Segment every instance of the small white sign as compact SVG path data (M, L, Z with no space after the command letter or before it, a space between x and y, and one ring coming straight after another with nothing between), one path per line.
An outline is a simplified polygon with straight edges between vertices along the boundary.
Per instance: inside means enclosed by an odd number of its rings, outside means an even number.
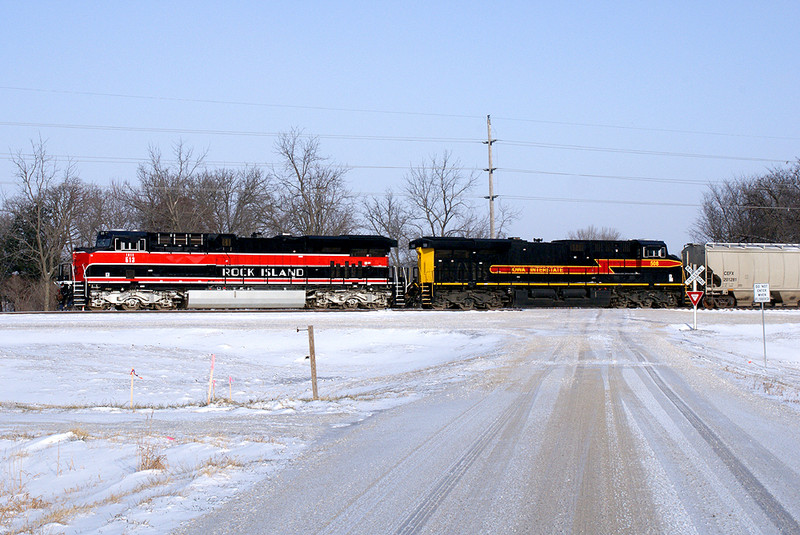
M759 303L769 303L771 300L770 292L768 283L755 283L754 286L754 302Z

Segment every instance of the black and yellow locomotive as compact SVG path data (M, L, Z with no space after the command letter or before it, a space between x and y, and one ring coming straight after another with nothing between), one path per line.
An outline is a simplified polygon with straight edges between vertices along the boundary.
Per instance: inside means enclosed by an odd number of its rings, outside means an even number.
M555 306L634 307L674 307L682 304L684 290L681 259L669 254L663 241L636 240L610 241L591 240L525 241L516 238L504 239L476 239L437 237L422 237L409 243L418 253L418 273L413 291L413 300L425 308L488 309L507 307Z

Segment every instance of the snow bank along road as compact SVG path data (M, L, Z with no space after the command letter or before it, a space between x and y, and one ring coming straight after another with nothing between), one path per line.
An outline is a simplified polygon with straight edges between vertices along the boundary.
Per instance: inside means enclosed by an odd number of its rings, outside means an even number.
M253 313L118 313L0 316L0 533L100 533L106 535L154 533L390 533L800 533L800 312L768 312L769 368L763 369L760 313L748 311L700 312L698 332L686 329L692 312L677 310L562 310L481 312ZM295 329L314 323L321 401L311 400L306 334ZM215 353L217 385L208 404L210 356Z
M287 468L235 497L225 506L181 529L181 533L671 533L800 533L800 421L796 407L748 391L721 368L705 365L717 353L731 353L736 348L692 346L690 332L677 337L664 325L688 319L689 312L570 310L514 313L425 316L440 328L476 328L505 333L501 346L482 358L492 362L486 369L359 423L329 430ZM719 316L724 323L744 316ZM439 373L434 365L426 373Z

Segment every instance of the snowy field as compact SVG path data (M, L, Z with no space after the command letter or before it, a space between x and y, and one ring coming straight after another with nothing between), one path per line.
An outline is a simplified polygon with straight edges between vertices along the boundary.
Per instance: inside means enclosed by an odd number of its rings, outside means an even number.
M0 533L163 533L216 507L233 494L278 471L329 430L350 424L502 364L509 342L527 337L556 336L569 328L565 316L598 311L532 310L491 312L174 313L0 314ZM601 313L621 315L635 329L659 332L677 351L667 359L683 359L679 364L717 374L736 386L796 408L800 407L800 311L767 311L767 367L764 362L760 311L699 312L698 331L690 330L691 311L612 310ZM314 324L320 400L312 400L307 332L296 330Z

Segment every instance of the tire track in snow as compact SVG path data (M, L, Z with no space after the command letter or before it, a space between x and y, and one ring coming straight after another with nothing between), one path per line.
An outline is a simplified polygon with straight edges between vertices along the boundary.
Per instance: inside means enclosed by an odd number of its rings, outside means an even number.
M782 533L800 534L800 524L766 488L750 470L725 443L703 420L663 379L656 369L651 366L644 366L645 370L658 388L686 419L711 448L751 498ZM630 338L624 333L620 333L626 345L637 359L645 364L650 362L644 355L642 349L632 342Z
M454 487L488 445L496 441L496 437L511 423L519 424L530 411L545 377L552 371L552 366L540 373L535 375L525 388L524 400L520 403L514 403L507 407L495 421L481 433L465 452L434 485L422 500L402 522L395 532L398 535L410 535L418 532L425 524Z
M490 393L476 402L429 437L391 467L352 500L321 528L315 531L318 535L359 532L361 521L369 517L370 512L384 501L388 495L405 486L404 480L415 472L421 461L437 455L441 445L450 442L462 432L461 428L476 428L474 421L481 420L484 413L494 410L490 406L494 396ZM488 445L496 441L499 434L513 421L524 420L535 400L541 384L555 367L548 363L544 368L535 371L521 389L522 393L487 426L482 426L483 431L466 447L456 461L450 464L446 472L432 483L423 497L400 522L395 530L387 527L386 532L410 534L418 531L428 520ZM553 355L563 355L566 341L558 341L552 351ZM519 389L520 383L512 381L510 387ZM519 355L520 362L525 362L525 356ZM531 362L540 366L540 360Z

